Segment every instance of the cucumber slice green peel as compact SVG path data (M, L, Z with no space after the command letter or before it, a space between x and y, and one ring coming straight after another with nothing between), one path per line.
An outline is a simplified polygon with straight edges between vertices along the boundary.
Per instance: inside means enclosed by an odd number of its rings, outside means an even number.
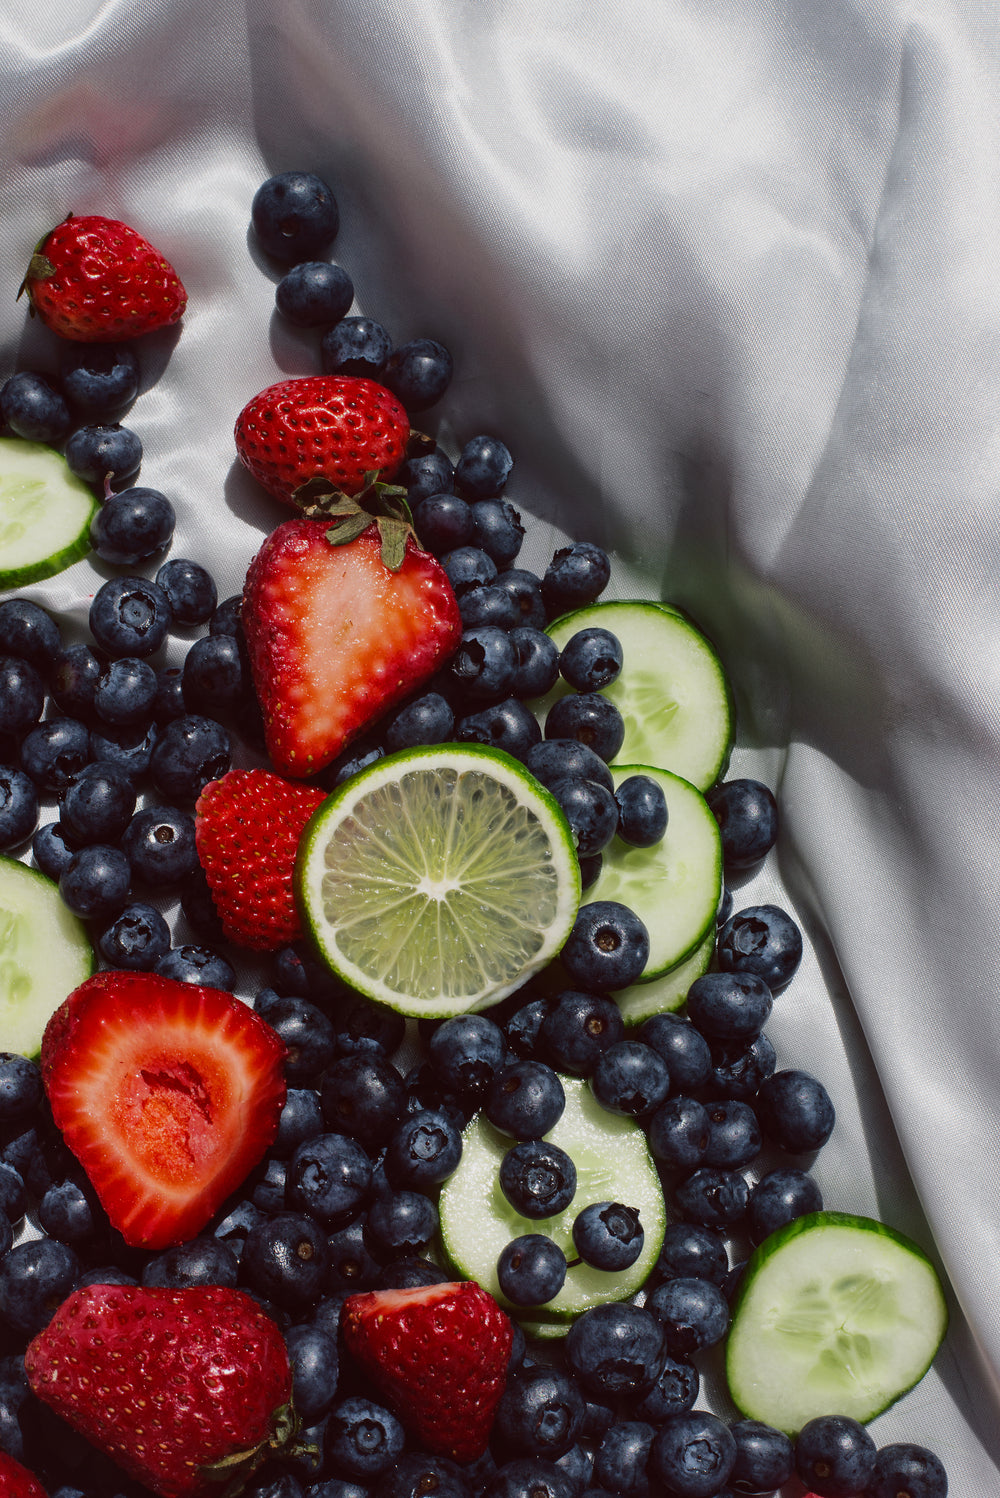
M98 501L89 487L70 470L63 457L51 447L14 437L0 439L0 589L16 588L57 574L90 552L90 523L98 508Z
M625 1299L641 1287L651 1272L661 1249L666 1216L661 1184L642 1128L632 1119L611 1114L596 1102L587 1082L562 1075L566 1101L565 1112L545 1137L566 1150L577 1168L577 1191L565 1212L542 1221L525 1218L513 1209L499 1188L499 1163L515 1142L497 1131L477 1113L464 1130L462 1159L442 1189L439 1204L442 1247L458 1274L477 1281L515 1316L550 1335L564 1336L574 1316L598 1304ZM510 1240L531 1231L550 1235L571 1259L577 1257L571 1234L574 1218L588 1203L617 1201L637 1209L644 1232L644 1245L638 1260L624 1272L607 1273L581 1263L569 1268L564 1286L554 1300L539 1308L512 1307L500 1291L496 1270L498 1255Z
M46 1022L71 991L91 975L95 967L94 952L84 925L63 903L55 883L40 872L4 855L0 860L0 1047L9 1052L37 1058Z
M745 1416L771 1424L794 1437L809 1419L834 1412L866 1423L894 1403L925 1375L946 1332L948 1316L943 1288L934 1266L919 1245L874 1219L833 1212L819 1212L799 1218L764 1241L750 1258L734 1307L726 1351L726 1372L732 1399Z

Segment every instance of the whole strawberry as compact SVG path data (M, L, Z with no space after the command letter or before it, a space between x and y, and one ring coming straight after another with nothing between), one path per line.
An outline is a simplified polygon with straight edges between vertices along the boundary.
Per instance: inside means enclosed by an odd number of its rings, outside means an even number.
M174 268L142 235L120 221L96 215L69 216L40 241L33 254L21 290L27 292L33 310L52 331L65 338L86 342L106 342L131 339L177 322L184 312L188 296Z
M368 476L377 471L383 479L393 478L404 460L410 433L409 417L399 400L383 386L362 376L320 375L286 379L263 390L246 405L236 421L235 438L239 460L270 494L288 505L295 505L295 491L309 480L320 477L347 494L357 494L365 485Z
M233 770L205 787L195 807L197 851L227 938L237 943L258 950L276 950L296 940L303 933L293 896L293 872L299 839L306 822L326 795L321 789L291 783L266 769Z
M462 1281L412 1289L367 1292L348 1298L341 1317L346 1345L378 1388L392 1401L402 1422L428 1450L462 1463L473 1461L486 1450L496 1408L505 1386L512 1343L511 1321L493 1298L474 1281Z
M46 1492L34 1474L5 1452L0 1449L0 1493L5 1498L47 1498Z
M72 1293L26 1350L25 1367L32 1390L78 1432L162 1498L188 1498L210 1492L222 1494L228 1482L250 1474L259 1463L294 1440L297 1422L291 1407L291 1376L285 1343L275 1322L244 1292L217 1286L176 1289L91 1284Z

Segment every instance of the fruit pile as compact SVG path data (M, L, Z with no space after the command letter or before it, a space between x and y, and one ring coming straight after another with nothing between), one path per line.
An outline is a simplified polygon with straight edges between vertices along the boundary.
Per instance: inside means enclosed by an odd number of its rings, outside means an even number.
M17 590L93 550L118 572L94 592L88 642L64 642L58 622L26 596L0 601L0 890L5 931L0 1095L0 1479L16 1495L87 1498L247 1491L261 1498L585 1498L715 1498L772 1491L797 1477L821 1498L942 1498L948 1484L939 1459L920 1445L877 1447L864 1424L923 1376L946 1329L942 1290L924 1253L883 1224L826 1210L808 1165L834 1129L834 1104L817 1077L780 1066L764 1027L803 955L797 923L774 904L734 909L730 884L759 867L778 837L775 797L756 780L724 779L732 732L730 695L715 651L670 605L605 601L611 559L585 539L560 548L541 577L516 565L525 526L506 494L514 459L499 437L475 434L451 456L410 424L447 393L452 358L434 339L399 346L372 318L350 316L352 282L326 255L339 225L334 194L315 176L288 172L263 184L251 208L260 248L286 269L275 294L280 315L317 333L321 372L266 388L235 419L238 458L288 515L263 542L240 596L222 600L201 561L163 556L174 532L171 501L136 484L142 443L116 420L137 392L135 335L177 322L186 302L177 274L143 239L109 220L71 217L40 244L24 282L34 309L66 343L61 377L20 370L0 389L0 517L18 536L0 585ZM699 1408L702 1375L722 1369L740 1419ZM168 636L200 629L180 668L156 665ZM251 1006L233 996L246 953L264 976ZM176 898L197 941L178 941L162 911ZM57 496L43 518L33 484Z

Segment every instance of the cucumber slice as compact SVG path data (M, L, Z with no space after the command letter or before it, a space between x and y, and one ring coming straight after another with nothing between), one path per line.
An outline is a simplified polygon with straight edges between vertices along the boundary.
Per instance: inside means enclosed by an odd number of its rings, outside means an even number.
M14 437L0 439L0 590L18 587L57 574L90 552L90 524L99 503L90 488L70 470L63 457L51 447Z
M650 848L632 848L616 837L604 851L601 873L586 895L586 899L620 901L641 917L650 934L650 953L640 984L656 979L686 960L714 929L722 888L722 847L718 824L700 791L681 777L651 765L615 763L611 768L616 788L629 776L644 773L659 784L667 801L668 821L664 839Z
M640 982L610 995L619 1006L627 1026L636 1026L655 1014L678 1011L682 1006L693 982L709 970L715 949L716 931L714 924L696 949L676 966L650 982Z
M477 1113L464 1130L462 1159L442 1189L438 1204L443 1248L458 1274L477 1281L515 1315L546 1328L551 1335L564 1335L572 1318L593 1306L625 1298L639 1289L651 1272L662 1244L666 1213L660 1181L642 1129L634 1120L610 1114L596 1102L585 1080L561 1076L567 1102L562 1116L546 1137L568 1152L577 1169L577 1190L573 1201L563 1213L541 1221L528 1219L515 1212L499 1188L500 1161L515 1142L497 1131ZM568 1259L576 1257L571 1231L574 1218L589 1203L611 1200L637 1209L644 1232L644 1245L638 1260L624 1272L607 1273L582 1264L570 1268L560 1294L542 1308L512 1308L501 1293L495 1269L500 1252L511 1239L532 1231L548 1234L566 1251Z
M923 1378L946 1332L948 1314L942 1285L930 1260L915 1243L876 1220L834 1212L818 1212L799 1219L766 1238L750 1258L734 1308L726 1353L726 1371L733 1400L746 1417L764 1421L794 1436L809 1419L834 1412L867 1423Z
M599 602L558 618L547 629L560 649L581 628L599 626L609 630L621 641L625 663L620 677L603 691L619 707L625 721L625 740L617 762L653 765L677 774L705 792L724 772L732 746L733 728L732 700L727 679L718 656L707 640L689 621L671 607L651 602ZM546 697L536 700L535 709L542 725L550 706L570 689L561 681Z
M72 990L93 973L95 965L94 953L84 924L64 906L56 885L46 875L4 855L0 860L0 1041L4 1050L37 1058L46 1022Z

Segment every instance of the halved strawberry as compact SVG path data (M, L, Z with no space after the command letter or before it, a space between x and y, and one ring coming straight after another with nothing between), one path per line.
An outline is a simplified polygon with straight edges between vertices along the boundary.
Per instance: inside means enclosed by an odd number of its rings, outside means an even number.
M463 631L461 617L451 585L437 558L421 550L404 522L382 519L388 542L371 517L358 516L330 529L321 519L293 518L273 530L249 568L244 591L242 616L254 682L262 710L268 754L280 773L307 778L323 768L363 729L428 679L454 651ZM343 515L347 506L335 505L331 513Z
M252 1009L228 993L145 973L110 971L98 973L76 988L50 1018L43 1035L40 1062L54 1120L88 1175L112 1223L131 1245L155 1250L185 1241L203 1228L225 1197L241 1183L274 1139L286 1093L283 1066L286 1050L280 1038Z

